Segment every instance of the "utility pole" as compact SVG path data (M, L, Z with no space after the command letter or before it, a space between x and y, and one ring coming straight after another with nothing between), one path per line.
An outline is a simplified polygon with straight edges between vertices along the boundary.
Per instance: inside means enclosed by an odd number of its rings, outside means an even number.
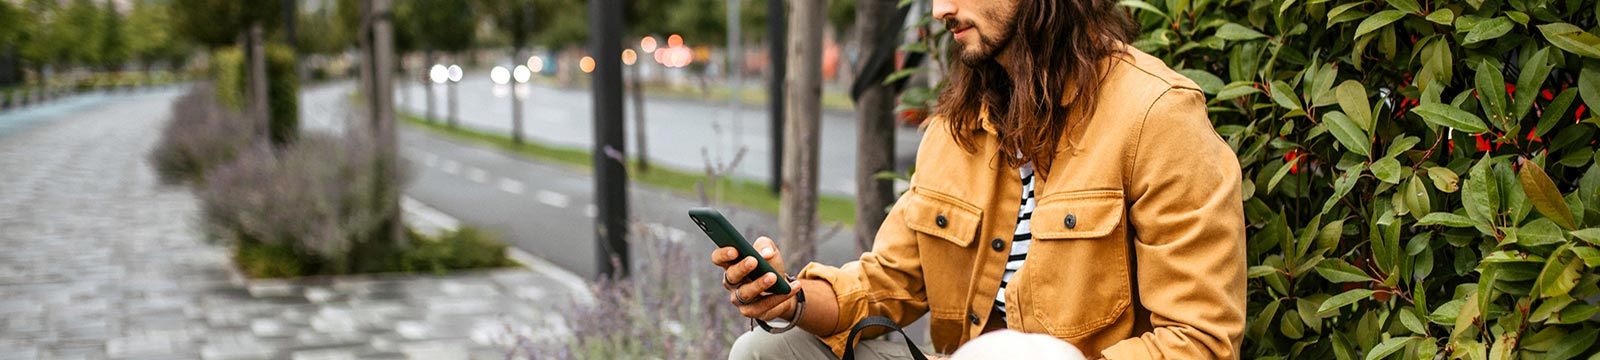
M771 173L770 191L775 194L780 193L782 180L784 137L784 125L785 97L784 90L787 66L786 45L787 40L786 29L786 2L782 0L768 0L768 25L769 59L772 73L768 83L769 113L770 118L769 131L771 135Z
M788 78L786 93L787 101L782 189L780 193L780 248L792 254L802 254L804 258L796 259L798 264L806 264L815 253L815 233L818 180L821 80L822 76L822 31L825 21L825 1L794 1L789 28L796 30L789 34L788 42L794 61L789 63L789 73L795 75Z
M742 121L738 116L741 104L742 67L741 32L741 4L744 0L728 0L727 23L728 28L727 63L727 69L729 84L729 118L732 131L731 138L735 151L743 145Z
M624 131L624 104L622 94L621 35L623 0L589 0L589 13L591 52L595 61L595 69L592 76L594 127L594 172L597 213L595 225L599 276L603 278L627 277L630 269L629 252L627 241L628 216L627 199L626 149Z

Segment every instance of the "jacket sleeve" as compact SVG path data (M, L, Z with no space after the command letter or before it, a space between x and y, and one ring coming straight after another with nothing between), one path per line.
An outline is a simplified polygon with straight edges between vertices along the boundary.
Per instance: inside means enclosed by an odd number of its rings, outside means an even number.
M1175 87L1164 92L1151 106L1139 128L1130 157L1127 188L1130 204L1130 221L1138 239L1133 245L1136 260L1139 301L1148 312L1151 331L1120 342L1102 351L1106 359L1237 359L1245 325L1246 295L1245 229L1240 191L1240 167L1236 156L1215 132L1208 119L1203 94L1193 89Z
M874 315L886 316L903 327L924 315L928 308L922 275L919 253L915 234L905 223L904 206L896 206L889 213L880 228L871 251L862 254L859 259L836 268L812 262L798 274L798 278L823 281L830 284L836 294L839 307L839 319L834 327L838 332L831 334L815 334L832 349L836 356L842 357L849 330L858 320ZM886 330L881 327L862 331L857 340L880 335ZM906 196L915 196L908 192L896 204L903 204Z

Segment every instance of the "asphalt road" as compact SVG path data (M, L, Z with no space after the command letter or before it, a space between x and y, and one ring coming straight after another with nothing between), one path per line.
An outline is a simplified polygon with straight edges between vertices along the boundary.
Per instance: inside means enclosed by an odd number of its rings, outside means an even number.
M588 170L562 165L539 162L479 145L461 142L409 127L401 127L401 148L410 173L407 195L462 222L500 233L515 246L587 278L595 279L597 259L593 231L593 180ZM687 218L686 209L703 205L696 199L645 185L631 184L630 210L636 227L634 241L668 241L683 242L694 251L708 253L713 247ZM344 83L307 89L302 96L302 120L308 129L340 130L349 114L350 103L346 100L352 84ZM718 206L749 238L776 233L776 219L766 214L724 206ZM840 229L820 245L817 259L834 264L856 257L849 229ZM641 246L634 246L635 265L650 256L640 252ZM464 114L463 123L479 123ZM572 128L578 124L546 128ZM707 263L706 274L715 274Z
M766 182L770 177L771 146L768 115L765 106L746 106L733 113L726 101L713 102L646 97L645 105L648 157L656 164L697 171L704 168L708 162L719 164L728 163L739 148L746 148L746 154L735 171L736 176ZM588 148L592 145L592 99L587 88L561 88L538 84L526 84L518 93L527 94L524 106L524 132L527 138L555 145ZM824 110L821 133L819 186L824 193L850 195L855 193L856 126L853 113ZM495 85L485 72L467 73L458 87L459 115L462 126L509 133L511 128L511 106L508 85ZM901 171L911 164L921 136L915 128L902 127L896 133L896 151ZM411 82L404 85L397 96L397 107L416 114L425 114L426 108L425 91L421 84ZM435 85L437 117L447 117L446 86ZM634 104L628 98L628 145L634 153Z

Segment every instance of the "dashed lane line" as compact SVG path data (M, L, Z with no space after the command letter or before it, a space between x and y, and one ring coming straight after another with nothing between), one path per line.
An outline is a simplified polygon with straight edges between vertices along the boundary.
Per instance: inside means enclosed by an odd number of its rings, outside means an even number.
M503 191L511 194L520 195L525 192L525 187L523 183L519 181L503 177L498 180L498 188Z
M557 208L564 209L569 205L569 199L566 195L546 190L538 190L535 194L536 200L543 204Z

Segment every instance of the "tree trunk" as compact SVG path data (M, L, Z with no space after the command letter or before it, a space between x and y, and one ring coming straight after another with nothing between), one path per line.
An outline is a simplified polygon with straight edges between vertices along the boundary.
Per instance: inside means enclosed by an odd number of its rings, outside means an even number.
M894 170L895 133L893 111L895 104L895 93L878 77L858 77L855 81L865 81L856 105L857 125L857 142L856 185L857 193L855 235L858 252L865 252L871 248L878 228L887 216L887 208L894 200L894 187L891 179L877 179L876 173ZM857 0L856 5L856 42L859 46L858 56L865 60L872 53L885 50L894 51L897 32L884 30L891 27L882 25L887 22L897 28L895 0ZM852 75L875 74L869 71L851 71ZM892 61L888 66L892 69Z
M523 105L521 100L518 96L518 87L522 85L513 77L510 82L510 89L512 108L512 125L511 138L514 144L523 144ZM518 61L521 57L521 45L513 47L512 58L512 70L516 69Z
M248 82L251 107L258 134L263 139L270 139L270 124L271 120L268 87L268 80L265 47L261 23L255 22L249 28L247 38L249 73Z
M387 13L389 0L362 0L364 17L361 42L364 88L372 90L365 94L368 113L368 129L374 140L377 156L374 162L373 207L377 214L385 214L386 218L375 229L370 243L357 245L349 255L349 266L356 271L380 270L392 254L405 246L399 201L397 141L394 124L392 71L394 67L391 26L387 17L377 15Z
M790 18L789 54L793 60L789 63L786 94L786 112L783 181L780 197L780 248L787 253L798 255L791 263L799 265L806 264L815 254L815 233L817 200L821 85L822 73L822 30L825 19L825 1L797 1L792 3L792 12Z
M425 60L423 66L425 74L423 81L424 85L426 106L425 107L425 116L427 121L437 121L438 118L435 103L435 82L431 79L433 65L437 64L434 51L430 45L425 49Z
M459 126L458 109L458 82L456 81L450 80L446 83L448 92L447 97L448 125L453 128Z
M650 166L646 144L647 132L644 110L645 105L642 85L643 81L640 74L640 67L645 65L642 59L634 65L629 66L631 74L628 78L630 82L630 91L634 105L634 111L636 151L637 170L641 173L648 173Z

